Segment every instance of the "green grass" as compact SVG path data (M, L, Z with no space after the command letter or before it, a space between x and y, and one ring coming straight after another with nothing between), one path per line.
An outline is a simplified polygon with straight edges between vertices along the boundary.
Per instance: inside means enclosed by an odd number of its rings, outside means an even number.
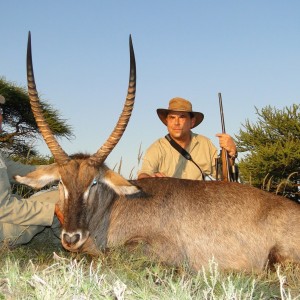
M287 265L279 268L273 272L267 270L259 274L249 274L240 272L221 272L216 263L211 262L209 269L193 273L185 266L174 268L150 261L147 257L143 256L138 249L133 253L123 248L108 251L97 258L93 258L84 255L71 253L63 250L59 243L55 242L51 232L46 230L43 234L33 240L30 244L10 250L4 246L0 249L0 299L71 299L75 300L92 299L240 299L300 299L300 270L298 266Z

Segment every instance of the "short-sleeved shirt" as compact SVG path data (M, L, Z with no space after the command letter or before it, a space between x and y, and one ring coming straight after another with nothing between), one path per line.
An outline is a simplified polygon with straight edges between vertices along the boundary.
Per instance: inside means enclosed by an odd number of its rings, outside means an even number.
M201 172L194 163L184 157L175 149L171 145L165 137L157 140L148 148L143 159L142 167L137 174L145 173L149 175L159 172L164 173L166 176L185 179L189 179L202 180ZM218 155L217 149L210 140L205 136L192 133L192 138L189 147L185 149L192 157L192 158L206 175L210 175L216 178L216 159Z

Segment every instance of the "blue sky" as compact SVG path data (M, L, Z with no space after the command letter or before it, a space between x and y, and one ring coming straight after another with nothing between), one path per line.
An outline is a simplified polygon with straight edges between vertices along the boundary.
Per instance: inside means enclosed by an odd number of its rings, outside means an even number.
M0 1L1 18L0 76L21 86L26 86L25 58L28 30L32 35L33 59L37 88L42 99L51 103L72 126L76 137L73 141L60 140L65 151L70 154L80 151L95 153L112 131L121 112L127 89L129 70L128 37L132 33L137 65L137 90L135 107L129 124L121 140L105 162L112 168L123 159L122 174L127 178L132 168L135 176L138 168L137 158L140 145L143 152L156 139L166 134L166 129L156 115L156 108L167 108L169 99L178 96L185 97L193 103L194 110L204 112L205 120L193 131L207 136L218 146L215 134L221 131L218 101L218 92L222 93L227 134L236 135L246 120L256 122L255 107L260 108L270 105L279 109L299 102L300 96L299 82L300 60L300 1L257 0L245 1L160 0L144 1L140 0L82 1L35 1L31 0L21 1ZM42 140L37 144L42 153L50 154Z

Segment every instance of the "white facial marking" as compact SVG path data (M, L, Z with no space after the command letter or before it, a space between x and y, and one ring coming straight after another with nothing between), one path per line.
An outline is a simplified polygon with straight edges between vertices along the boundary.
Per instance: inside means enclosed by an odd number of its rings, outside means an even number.
M90 189L90 187L88 187L88 189L84 192L83 197L84 200L87 200L89 195Z
M65 199L68 199L69 193L62 180L60 178L60 183L63 188L64 196Z

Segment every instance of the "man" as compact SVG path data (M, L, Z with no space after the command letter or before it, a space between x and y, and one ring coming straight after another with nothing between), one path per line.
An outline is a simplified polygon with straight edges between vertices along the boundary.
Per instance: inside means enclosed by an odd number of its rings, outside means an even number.
M60 226L56 217L54 217L55 205L59 198L59 194L58 190L47 191L38 193L27 199L22 199L22 197L11 192L11 187L10 183L14 181L12 176L19 175L24 175L38 167L25 165L13 161L7 157L0 150L0 247L5 244L11 247L18 245L27 243L37 234L43 230L46 226L50 226L56 235L59 236ZM5 98L0 94L0 134L2 130L3 110L1 106L5 103Z
M200 112L196 112L192 110L192 105L189 101L182 98L177 97L170 100L168 109L157 109L157 114L160 119L167 127L169 135L154 142L147 150L144 157L141 169L138 173L138 179L149 177L174 177L178 178L202 180L203 177L210 176L216 178L216 159L218 155L218 150L208 138L202 135L193 133L191 129L196 127L202 122L204 115ZM235 144L232 138L226 134L217 134L219 141L221 147L227 150L230 159L233 163L237 153ZM171 145L172 140L191 155L193 161L188 160Z

